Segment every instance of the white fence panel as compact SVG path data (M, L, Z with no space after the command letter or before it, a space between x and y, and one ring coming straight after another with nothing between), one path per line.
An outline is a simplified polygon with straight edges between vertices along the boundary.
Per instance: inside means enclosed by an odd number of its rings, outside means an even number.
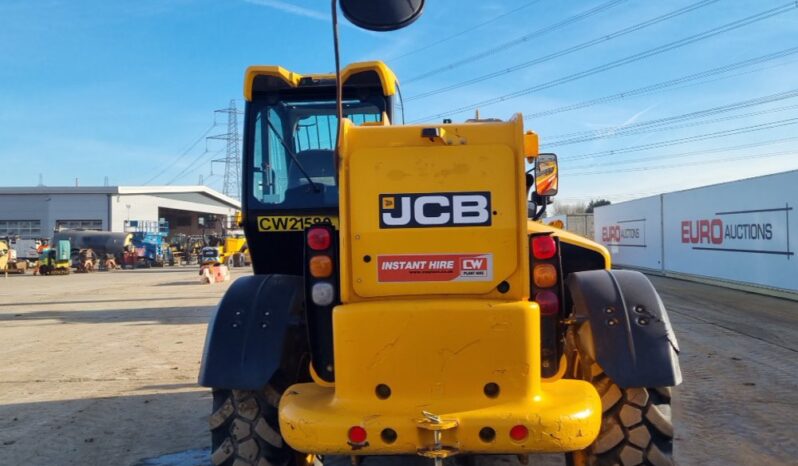
M661 201L660 196L655 196L622 203L599 207L594 210L594 240L602 244L610 250L614 264L618 265L660 270L662 266L662 244Z
M678 192L663 195L663 213L665 270L675 272L721 279L798 292L798 257L794 254L798 242L798 213L794 210L798 203L798 171L783 173Z

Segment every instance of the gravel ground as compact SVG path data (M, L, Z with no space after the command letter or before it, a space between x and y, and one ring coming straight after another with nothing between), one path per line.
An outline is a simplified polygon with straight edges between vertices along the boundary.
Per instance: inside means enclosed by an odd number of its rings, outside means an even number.
M207 465L209 393L195 384L207 318L229 284L199 285L196 268L171 268L50 277L12 276L0 282L0 465L85 465L202 466ZM798 303L677 280L652 277L668 308L682 348L681 362L685 381L675 392L676 457L683 465L794 464L798 454L798 389ZM514 457L482 458L481 465L518 464ZM534 458L531 464L562 465L560 456ZM246 272L234 271L234 278Z

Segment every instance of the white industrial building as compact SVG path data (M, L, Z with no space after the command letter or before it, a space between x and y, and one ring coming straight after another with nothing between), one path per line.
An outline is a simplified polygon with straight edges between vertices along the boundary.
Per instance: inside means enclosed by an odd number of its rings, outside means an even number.
M126 220L153 221L166 220L171 232L192 233L201 231L218 223L222 219L231 218L240 207L240 202L205 186L114 186L92 187L38 187L0 187L0 236L10 235L25 238L50 237L56 229L80 229L123 232Z

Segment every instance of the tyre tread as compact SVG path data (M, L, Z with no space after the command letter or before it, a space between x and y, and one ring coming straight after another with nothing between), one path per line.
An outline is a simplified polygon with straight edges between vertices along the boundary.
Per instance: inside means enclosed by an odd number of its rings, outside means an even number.
M591 362L590 366L584 365L585 369L575 374L577 378L586 380L593 384L601 397L603 416L601 430L595 442L585 450L576 453L589 466L619 465L629 466L638 464L660 466L673 466L673 428L670 405L672 391L670 387L654 388L622 388L615 384L596 362ZM568 457L570 464L574 464L575 454Z
M214 410L208 421L212 435L213 451L211 459L215 466L287 466L291 453L280 434L275 398L279 402L279 392L270 387L261 391L229 390L214 390Z

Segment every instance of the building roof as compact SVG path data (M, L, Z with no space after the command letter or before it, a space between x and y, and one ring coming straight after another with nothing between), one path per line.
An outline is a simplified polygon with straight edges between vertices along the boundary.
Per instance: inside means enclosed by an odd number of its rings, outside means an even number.
M184 186L88 186L84 187L64 186L7 187L0 187L0 195L7 194L19 195L34 194L98 194L121 195L157 195L196 194L205 195L233 208L240 209L241 202L204 185L186 185Z

